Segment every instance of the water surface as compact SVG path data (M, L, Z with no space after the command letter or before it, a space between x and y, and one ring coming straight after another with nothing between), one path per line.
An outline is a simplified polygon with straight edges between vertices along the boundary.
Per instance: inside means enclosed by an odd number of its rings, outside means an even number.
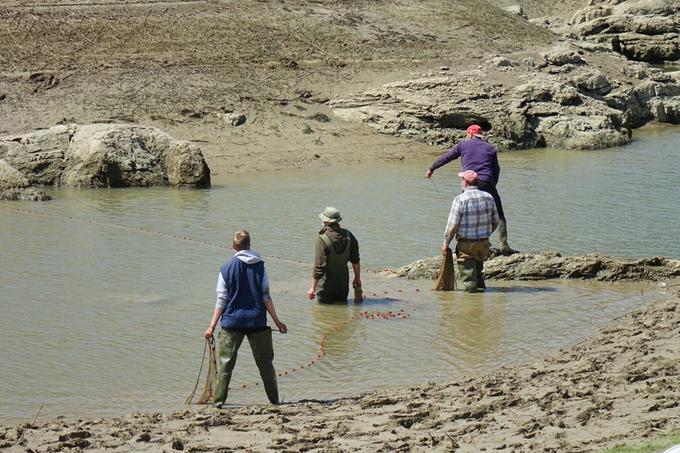
M304 398L332 398L388 386L437 381L536 359L593 333L595 328L641 304L651 293L641 295L637 287L559 282L494 284L484 295L441 294L428 291L432 283L400 281L369 272L364 278L368 299L364 306L321 307L304 299L310 276L314 238L319 226L318 214L326 205L336 205L360 242L364 268L394 267L438 252L451 199L458 191L455 162L435 173L434 184L422 177L433 156L414 161L313 170L294 170L219 179L211 191L178 191L164 188L120 190L54 190L54 202L0 204L0 340L2 344L0 376L0 421L31 420L44 399L43 415L85 416L176 409L193 386L203 346L201 335L211 316L218 266L231 255L225 246L234 230L247 227L253 236L253 247L266 255L275 302L291 334L275 337L276 367L281 370L297 370L316 356L321 336L362 310L406 310L410 319L352 321L328 339L325 358L315 366L280 377L281 394L289 401ZM512 246L524 250L550 249L575 254L594 252L631 257L658 255L680 258L678 190L680 131L670 128L647 129L628 147L594 152L541 150L501 155L501 190L509 221ZM230 402L242 404L266 401L261 387L239 387L256 381L257 373L245 343L236 368Z

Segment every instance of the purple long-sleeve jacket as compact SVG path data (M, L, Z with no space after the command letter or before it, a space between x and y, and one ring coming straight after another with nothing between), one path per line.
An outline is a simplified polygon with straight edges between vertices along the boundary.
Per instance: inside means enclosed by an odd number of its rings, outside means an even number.
M496 186L500 173L500 168L495 147L484 140L476 137L462 141L452 147L445 153L441 156L430 166L430 170L433 171L455 159L461 156L461 163L463 171L472 170L478 174L480 180Z

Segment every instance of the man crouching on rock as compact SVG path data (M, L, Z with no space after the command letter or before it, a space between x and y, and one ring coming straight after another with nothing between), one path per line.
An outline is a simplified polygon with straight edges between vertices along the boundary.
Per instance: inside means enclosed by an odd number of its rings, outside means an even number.
M220 269L217 287L217 301L212 319L204 334L205 338L211 338L219 320L221 328L218 338L218 367L213 400L216 407L221 407L226 400L231 376L243 338L247 337L269 401L274 404L279 404L277 381L273 361L274 355L271 330L267 325L267 312L283 335L287 333L287 326L279 320L269 293L269 282L263 260L259 254L250 250L250 235L246 230L235 232L232 243L232 247L235 253L233 258L223 264Z
M499 216L493 196L483 191L478 188L479 177L475 171L469 170L458 174L462 181L463 193L457 196L453 201L446 228L442 250L446 252L451 241L455 236L457 240L456 251L456 259L464 291L473 293L485 289L483 269L483 263L489 255L490 251L489 237L499 224Z

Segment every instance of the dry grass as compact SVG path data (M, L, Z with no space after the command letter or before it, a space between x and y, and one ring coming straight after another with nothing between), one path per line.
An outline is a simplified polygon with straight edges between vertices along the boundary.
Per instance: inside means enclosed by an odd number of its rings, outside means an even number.
M379 1L313 2L291 1L278 2L249 0L244 1L182 2L145 2L121 4L99 2L86 6L86 1L76 6L28 6L30 2L20 2L24 5L0 7L0 48L5 70L31 71L45 69L89 69L103 67L144 67L150 64L193 66L263 65L287 60L302 61L318 60L343 64L348 62L390 59L434 59L451 53L464 55L470 46L489 51L514 50L552 38L546 31L529 25L480 0L438 1Z

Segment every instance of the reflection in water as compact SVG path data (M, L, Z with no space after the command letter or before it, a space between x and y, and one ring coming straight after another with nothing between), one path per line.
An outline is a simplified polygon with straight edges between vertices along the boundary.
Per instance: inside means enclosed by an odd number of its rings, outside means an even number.
M480 363L486 362L480 354L485 355L485 351L493 351L503 337L505 308L507 301L505 294L492 295L488 293L466 294L461 292L455 294L453 298L448 295L442 296L442 312L439 318L440 337L449 341L444 342L450 347L450 356L449 365L456 370L458 374L470 374L480 369Z
M320 378L333 381L339 376L347 375L352 363L350 359L352 352L356 350L360 340L364 337L360 323L350 322L345 328L331 336L326 344L325 355L318 365L317 369ZM316 338L320 341L325 334L329 333L330 329L342 322L351 320L355 312L349 304L328 304L324 305L312 302L310 306Z
M141 410L177 410L193 384L203 348L202 334L214 306L217 269L230 255L229 251L169 236L179 235L227 245L232 232L245 227L250 230L257 252L304 261L300 263L266 258L276 309L290 330L289 335L275 334L276 368L299 370L280 380L281 393L288 402L304 398L333 398L392 385L408 385L482 372L542 356L592 333L595 327L641 304L640 295L629 296L625 287L560 283L490 283L487 293L477 295L443 294L431 291L432 282L398 280L368 272L363 279L367 299L363 305L320 306L306 300L319 209L332 203L341 209L347 225L362 243L362 267L372 269L401 265L426 255L436 255L451 199L457 190L454 170L438 174L443 199L421 175L431 159L416 162L351 168L351 179L339 169L280 172L264 186L250 178L233 177L229 184L209 191L178 191L166 189L76 191L57 189L52 202L0 204L0 337L3 365L0 369L0 421L28 419L45 399L44 415L109 415ZM663 255L680 258L680 243L658 239L678 236L679 198L656 196L678 177L679 160L670 157L680 143L679 133L662 132L653 140L640 139L628 148L595 152L563 152L550 150L502 155L502 192L509 213L512 245L524 249L555 249L568 253L603 252L626 256ZM410 319L353 320L327 340L326 357L316 366L300 369L318 354L320 340L326 330L364 310L403 310L410 311ZM245 343L233 378L235 385L257 381L258 374ZM235 388L230 394L231 403L264 403L261 387ZM659 174L641 190L637 174ZM124 228L119 225L159 230L164 236ZM328 191L316 190L321 179ZM66 216L83 218L93 222L79 222ZM39 213L16 212L16 208L33 210ZM646 217L628 214L645 211Z

